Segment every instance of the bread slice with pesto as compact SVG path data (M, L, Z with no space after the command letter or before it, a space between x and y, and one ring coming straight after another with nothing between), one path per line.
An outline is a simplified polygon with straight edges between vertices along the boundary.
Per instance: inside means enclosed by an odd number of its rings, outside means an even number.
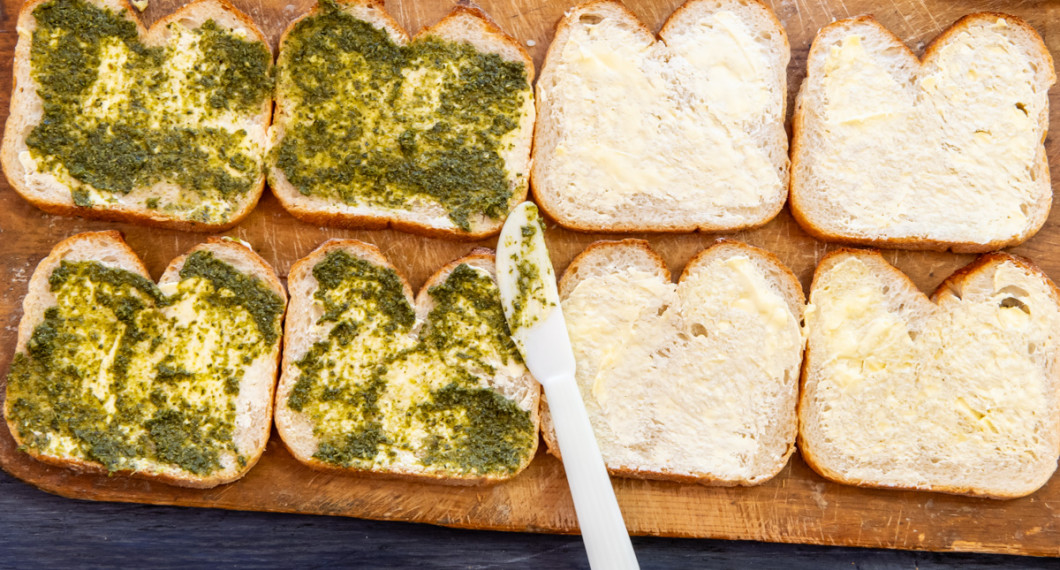
M477 9L458 5L447 17L410 39L377 0L321 0L311 11L291 24L281 39L277 65L276 118L270 130L268 168L270 186L282 205L297 218L315 224L374 229L387 227L432 236L473 240L498 233L507 213L527 195L532 133L535 113L531 83L535 74L532 60L518 42L508 36Z
M527 371L508 333L495 280L494 256L489 250L478 250L443 267L429 279L415 300L409 284L375 246L352 240L330 240L293 266L288 280L292 303L286 321L283 367L276 398L276 427L293 457L313 468L460 485L492 483L512 478L528 465L536 452L538 438L540 388Z
M145 30L125 0L30 0L19 13L11 104L0 156L4 172L13 188L32 204L49 213L139 223L186 230L217 230L235 225L254 208L263 190L265 137L272 110L271 50L255 23L225 0L195 0Z
M607 468L612 475L716 485L758 485L772 478L785 466L795 447L798 381L804 343L801 322L805 298L798 280L773 254L735 241L722 241L698 254L688 263L677 285L672 282L664 261L643 241L595 242L573 260L558 284L561 302L577 365L576 379ZM550 415L545 405L542 431L550 453L559 454Z
M787 69L790 53L785 31L771 10L758 0L689 0L672 14L659 33L659 40L630 10L616 0L592 0L569 10L558 24L537 84L537 108L532 176L533 197L545 212L565 227L586 231L729 231L765 224L779 213L788 195L788 140L784 125Z
M808 341L799 408L799 450L809 466L830 480L859 486L930 491L1009 499L1031 494L1047 482L1056 470L1060 445L1060 292L1043 271L1026 259L999 253L987 254L948 277L929 299L900 271L887 263L879 252L847 249L834 252L822 259L814 275L806 317Z
M23 305L15 355L7 379L3 414L19 448L40 461L87 472L130 475L181 486L205 488L233 481L244 475L262 455L271 430L272 400L280 354L281 326L287 297L271 266L245 246L216 237L172 261L157 285L117 231L78 234L59 243L34 271Z
M1051 209L1052 191L1045 142L1049 121L1049 89L1056 81L1053 61L1043 40L1033 28L1018 18L998 13L976 13L960 19L929 44L921 59L871 16L842 20L821 28L807 58L807 75L798 94L793 122L791 208L797 222L818 239L880 247L985 252L1022 243L1043 227Z

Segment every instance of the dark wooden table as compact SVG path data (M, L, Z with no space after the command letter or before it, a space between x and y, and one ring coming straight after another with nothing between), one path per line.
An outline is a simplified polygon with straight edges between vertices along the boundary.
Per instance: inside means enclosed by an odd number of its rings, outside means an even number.
M226 567L489 568L587 568L587 563L579 537L535 534L456 530L421 524L382 522L336 517L278 514L78 501L49 495L0 471L0 568L171 567ZM896 551L695 539L636 537L632 540L643 568L911 568L1031 568L1060 568L1058 560L1010 556Z

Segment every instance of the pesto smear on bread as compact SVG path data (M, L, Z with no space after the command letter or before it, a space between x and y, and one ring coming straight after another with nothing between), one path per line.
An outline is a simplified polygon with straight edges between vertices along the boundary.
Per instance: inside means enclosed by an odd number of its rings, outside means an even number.
M35 7L30 59L32 75L44 114L26 138L33 169L50 174L72 188L74 205L89 207L106 204L137 189L163 182L179 186L182 191L165 199L145 197L145 207L204 222L225 222L233 213L235 203L260 181L264 150L238 123L259 114L264 100L271 96L271 55L265 43L220 27L213 19L192 30L178 20L168 23L166 45L149 46L142 42L136 23L127 17L81 0L52 0Z
M7 413L24 446L44 455L72 457L101 465L110 471L138 470L159 462L203 477L222 468L223 457L234 455L241 466L247 459L234 442L236 403L242 379L255 359L272 351L279 341L283 299L256 278L250 277L205 251L197 251L184 260L179 282L158 286L141 275L94 261L64 261L49 275L49 286L56 303L47 309L22 352L16 353L7 381Z
M482 475L515 472L535 447L537 434L529 412L490 387L486 379L501 367L521 367L521 362L506 329L495 283L487 272L464 263L455 267L443 281L427 290L434 305L424 323L417 323L416 314L405 293L403 282L393 269L364 261L340 249L331 251L312 269L318 285L313 297L319 317L314 326L329 331L296 362L300 374L285 403L290 409L307 415L319 444L313 458L333 465L363 469L379 469L395 463L417 463L427 472L457 471Z
M405 209L424 203L441 205L456 226L468 232L475 217L503 218L508 209L512 181L525 174L508 172L501 152L511 147L510 135L516 132L530 87L523 62L504 61L499 55L479 52L471 46L428 36L416 39L407 45L397 45L386 32L345 12L332 0L321 0L319 11L298 22L285 38L278 61L279 94L288 123L271 159L301 194L337 200L347 204Z

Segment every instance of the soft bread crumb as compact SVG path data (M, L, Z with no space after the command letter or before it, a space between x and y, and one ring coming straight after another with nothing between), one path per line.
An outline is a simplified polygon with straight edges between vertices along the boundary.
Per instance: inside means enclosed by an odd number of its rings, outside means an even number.
M787 137L784 127L788 46L785 32L770 10L757 1L691 0L676 11L662 28L659 41L622 3L608 0L586 3L569 11L558 25L537 85L538 114L532 175L535 199L549 215L568 228L597 231L723 231L760 225L777 215L786 197L788 174Z
M806 316L808 342L800 409L800 450L810 466L829 479L866 486L927 490L1002 498L1025 496L1042 486L1055 470L1060 452L1060 341L1060 293L1043 273L1027 261L1004 254L987 255L948 278L930 300L876 252L841 250L823 259L815 275Z
M1020 19L998 14L974 14L957 22L929 45L922 62L892 34L870 17L842 20L821 29L810 51L805 80L797 98L793 132L791 209L799 224L819 239L906 248L982 252L1024 242L1043 225L1050 209L1052 193L1043 142L1048 124L1048 89L1056 80L1050 55L1038 34Z
M724 242L698 254L688 265L678 285L673 284L662 260L642 241L594 243L574 260L561 280L560 294L578 366L577 379L608 469L615 475L726 485L754 485L768 480L784 467L795 446L797 380L803 345L800 323L804 297L795 277L769 253L737 242ZM543 432L551 453L559 454L546 405Z

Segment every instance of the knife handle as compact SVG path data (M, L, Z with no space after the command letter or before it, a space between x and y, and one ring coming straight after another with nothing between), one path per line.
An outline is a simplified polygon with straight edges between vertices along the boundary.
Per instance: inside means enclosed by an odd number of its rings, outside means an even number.
M593 569L639 569L638 563L582 399L573 375L556 376L542 383L545 391L577 517L590 565Z

